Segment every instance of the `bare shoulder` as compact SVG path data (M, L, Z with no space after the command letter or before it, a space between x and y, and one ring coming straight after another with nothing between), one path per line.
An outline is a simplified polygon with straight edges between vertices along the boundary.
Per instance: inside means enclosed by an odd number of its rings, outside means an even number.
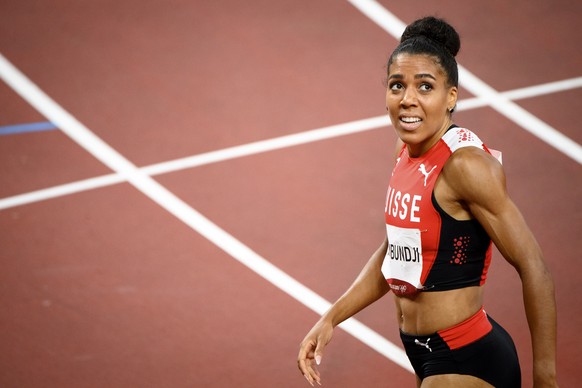
M501 164L497 159L488 153L476 147L465 147L454 152L449 159L443 169L443 173L449 187L453 188L458 199L470 204L486 205L507 197L506 188L505 174Z

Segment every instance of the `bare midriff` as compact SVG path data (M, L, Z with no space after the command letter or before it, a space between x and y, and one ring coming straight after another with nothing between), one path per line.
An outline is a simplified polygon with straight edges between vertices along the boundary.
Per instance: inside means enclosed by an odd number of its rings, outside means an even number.
M473 316L483 305L483 287L475 286L455 290L434 292L419 292L413 297L404 297L394 296L396 307L397 317L399 324L400 330L407 334L418 335L429 335L441 330L449 328Z

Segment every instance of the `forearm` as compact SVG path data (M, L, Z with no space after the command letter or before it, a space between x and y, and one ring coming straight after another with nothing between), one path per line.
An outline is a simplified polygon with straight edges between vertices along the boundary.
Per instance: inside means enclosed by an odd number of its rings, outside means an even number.
M538 379L541 385L543 381L556 379L556 344L557 318L553 279L543 264L534 270L521 274L523 288L524 302L528 323L530 330L532 342L534 369L534 384Z
M384 257L386 253L387 242L385 241L372 256L352 285L332 306L322 317L322 320L328 320L334 327L363 309L383 296L389 291L389 287L381 272L381 268Z

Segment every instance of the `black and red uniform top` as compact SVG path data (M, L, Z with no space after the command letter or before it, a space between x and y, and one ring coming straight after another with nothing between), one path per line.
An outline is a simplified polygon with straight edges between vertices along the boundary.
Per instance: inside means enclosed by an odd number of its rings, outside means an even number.
M430 150L420 157L416 158L409 157L406 146L401 150L398 160L393 170L388 189L385 212L388 241L388 249L382 267L382 271L393 292L398 295L412 295L420 291L442 291L484 285L489 265L490 265L492 244L489 236L477 220L457 220L448 215L439 205L434 196L433 190L438 177L448 159L457 149L465 147L477 147L491 154L491 152L474 133L467 129L452 126Z

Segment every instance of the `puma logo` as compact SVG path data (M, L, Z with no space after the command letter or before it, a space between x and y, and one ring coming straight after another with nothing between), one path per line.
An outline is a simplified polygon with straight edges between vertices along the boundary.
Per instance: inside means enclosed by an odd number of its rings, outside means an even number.
M432 350L428 344L428 343L430 340L430 338L428 338L426 342L427 343L423 343L417 339L415 339L415 344L421 346L423 346L431 352L432 352Z
M431 170L427 172L424 163L422 163L419 168L418 170L424 175L424 185L426 188L427 182L427 180L429 176L432 172L437 166L435 164Z

